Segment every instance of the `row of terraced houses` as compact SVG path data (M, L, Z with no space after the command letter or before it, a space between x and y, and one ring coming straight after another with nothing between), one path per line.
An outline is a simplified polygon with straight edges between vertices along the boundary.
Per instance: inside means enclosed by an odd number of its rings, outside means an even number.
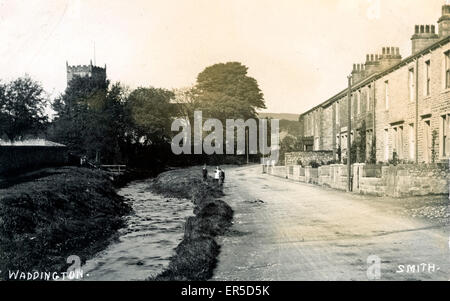
M304 143L304 150L325 151L333 151L335 158L341 157L342 161L347 155L347 138L350 134L352 140L365 136L366 158L376 153L376 162L386 162L394 158L417 163L426 163L435 162L450 158L450 5L444 5L437 27L433 25L416 25L412 39L412 55L403 59L397 47L383 47L381 54L367 54L365 64L355 64L352 71L351 100L351 132L348 131L348 88L301 115L300 120Z

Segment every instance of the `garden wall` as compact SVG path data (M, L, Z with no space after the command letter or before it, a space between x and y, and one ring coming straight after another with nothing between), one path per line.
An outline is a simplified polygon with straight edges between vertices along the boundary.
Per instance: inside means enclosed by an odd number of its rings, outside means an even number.
M399 197L418 196L449 193L450 177L449 165L443 164L409 164L393 166L389 166L358 164L352 164L352 191L356 193L384 196ZM347 179L347 166L340 164L334 164L313 168L309 166L303 167L296 165L269 167L264 167L262 171L275 176L289 179L300 182L316 184L344 191L348 190Z
M303 166L307 166L313 161L320 163L321 162L325 163L325 164L333 160L333 151L305 151L303 152L296 152L286 153L285 156L285 166L294 165L298 165L300 160Z

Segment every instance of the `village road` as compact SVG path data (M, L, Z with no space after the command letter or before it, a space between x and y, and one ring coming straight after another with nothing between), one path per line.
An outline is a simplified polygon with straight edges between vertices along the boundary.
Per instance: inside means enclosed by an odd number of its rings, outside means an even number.
M234 167L227 170L224 199L235 210L234 223L229 233L217 239L221 247L221 252L213 280L260 280L368 280L367 270L371 278L377 276L377 270L373 263L380 258L380 280L450 280L450 268L449 233L445 226L434 225L428 222L399 214L388 202L381 202L379 198L342 192L274 177L261 173L261 167L253 165L248 167Z

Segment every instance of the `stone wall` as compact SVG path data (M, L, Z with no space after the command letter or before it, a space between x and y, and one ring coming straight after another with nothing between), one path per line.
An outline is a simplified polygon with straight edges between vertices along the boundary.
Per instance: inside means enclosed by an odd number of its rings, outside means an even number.
M307 166L313 161L320 163L321 162L325 163L325 164L333 160L333 151L307 151L303 152L298 152L286 153L285 156L285 166L294 165L298 165L299 161L300 160L302 164L300 165L305 166Z
M49 166L55 166L67 164L68 160L67 148L64 146L0 146L0 174L15 173L25 170L29 170Z
M365 164L355 164L353 167L353 191L363 194L369 194L383 196L399 197L418 196L441 194L449 194L450 174L448 164L403 164L395 166L381 166L381 177L374 176L368 177L367 174L372 174L365 171L366 167ZM373 169L373 166L368 167Z
M352 164L352 190L356 193L380 196L402 197L413 196L419 196L439 194L448 194L450 182L450 170L447 164L419 164L421 165L408 164L393 166L369 165L361 164ZM269 167L263 167L263 172L282 178L288 178L295 181L306 183L310 183L345 191L348 189L347 180L347 166L340 164L333 164L315 168L296 165Z
M287 171L285 167L283 166L265 166L266 173L267 173L274 176L283 178L287 178Z
M409 165L387 166L383 167L382 174L383 183L386 187L386 194L396 197L400 197L412 195L419 196L434 194L448 194L449 184L450 178L448 165L444 164L422 164L418 165L408 164Z

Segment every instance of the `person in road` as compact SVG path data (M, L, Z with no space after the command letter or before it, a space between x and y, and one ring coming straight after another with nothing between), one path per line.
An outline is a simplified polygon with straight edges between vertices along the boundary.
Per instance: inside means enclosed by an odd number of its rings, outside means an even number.
M214 182L218 183L219 185L220 175L220 168L221 167L217 166L215 171L214 178Z
M220 167L219 169L219 185L222 186L223 186L223 185L225 178L225 173Z
M85 155L81 157L80 160L80 166L83 167L87 164L87 158Z
M208 173L207 166L205 163L204 166L202 170L203 180L206 181L207 181Z

